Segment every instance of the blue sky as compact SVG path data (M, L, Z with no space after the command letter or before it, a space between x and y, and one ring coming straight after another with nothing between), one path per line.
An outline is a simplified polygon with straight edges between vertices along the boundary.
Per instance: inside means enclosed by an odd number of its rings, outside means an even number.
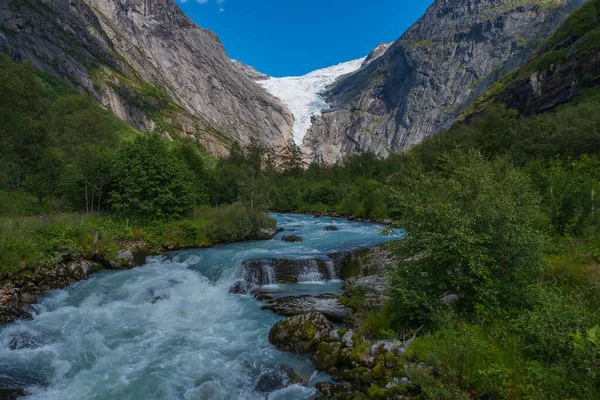
M296 75L302 75L313 70L362 57L368 54L377 44L395 40L426 11L433 0L225 0L178 0L180 6L197 24L218 34L231 58L237 59L255 67L260 71L276 77Z

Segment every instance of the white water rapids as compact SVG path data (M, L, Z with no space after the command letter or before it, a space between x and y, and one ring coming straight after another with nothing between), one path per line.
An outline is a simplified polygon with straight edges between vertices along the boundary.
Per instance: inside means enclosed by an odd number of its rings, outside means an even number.
M0 328L0 387L26 388L32 399L46 400L205 399L307 399L314 393L313 384L327 377L315 373L308 361L277 349L268 343L268 331L282 317L261 309L261 304L252 297L229 294L228 289L237 278L243 261L273 258L321 257L331 253L372 246L395 238L380 236L377 225L297 215L276 215L279 225L304 238L302 243L285 243L280 235L271 241L238 243L206 249L184 251L167 256L150 258L148 265L128 271L104 271L65 289L44 294L37 306L33 321L20 321ZM291 366L309 382L308 386L295 385L267 394L255 390L259 378L274 371L281 365ZM339 281L290 285L281 289L288 295L339 291ZM16 340L34 345L16 350L9 349ZM333 223L340 231L324 231L323 227Z

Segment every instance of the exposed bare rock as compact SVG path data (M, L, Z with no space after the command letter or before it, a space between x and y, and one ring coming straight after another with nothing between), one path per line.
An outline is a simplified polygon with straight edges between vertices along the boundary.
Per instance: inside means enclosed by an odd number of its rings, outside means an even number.
M16 60L28 60L38 68L65 80L82 91L92 94L98 101L117 115L142 130L151 131L158 126L170 125L183 136L197 138L210 152L226 155L228 146L234 141L246 144L253 140L272 147L288 143L291 136L292 115L282 104L245 76L243 72L232 64L217 36L193 23L172 0L1 0L0 8L0 50L7 52Z
M233 64L238 68L249 78L254 81L258 81L270 79L270 76L267 75L260 72L253 67L241 62L237 60L232 60Z
M287 316L291 316L303 314L310 312L318 312L322 314L327 318L335 322L343 322L351 310L339 303L339 296L325 294L325 295L312 296L308 295L302 296L292 296L276 299L269 301L267 305L263 306L261 309L270 310L280 315Z
M315 120L304 140L303 150L307 158L329 164L340 161L347 154L371 152L384 158L394 151L402 151L447 128L466 108L470 102L508 72L518 68L534 49L537 42L555 30L572 10L583 4L586 0L564 0L549 2L536 1L520 2L508 0L437 0L417 22L381 56L363 68L339 81L324 94L331 109Z

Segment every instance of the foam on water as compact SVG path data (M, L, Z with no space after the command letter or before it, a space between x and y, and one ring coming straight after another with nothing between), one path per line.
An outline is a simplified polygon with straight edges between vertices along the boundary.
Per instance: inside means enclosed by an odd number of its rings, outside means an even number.
M0 328L0 387L26 387L32 392L31 399L58 399L261 399L265 397L253 390L260 375L274 370L282 364L291 366L308 379L314 371L306 360L277 350L268 343L268 331L281 317L260 309L260 304L250 297L232 295L227 292L244 260L255 259L305 257L308 252L320 255L371 246L394 238L378 236L378 226L345 221L294 215L275 215L282 228L298 225L296 233L305 239L299 246L283 242L280 235L271 241L232 244L208 249L183 251L168 256L152 257L146 266L127 271L105 271L65 289L48 293L42 298L33 321L22 321ZM314 393L314 389L295 386L268 395L272 399L306 399ZM39 347L8 350L13 338L27 334L39 341ZM325 232L321 228L335 223L341 231ZM298 291L297 286L290 285L290 292ZM309 286L315 292L318 286ZM328 285L323 290L332 290Z

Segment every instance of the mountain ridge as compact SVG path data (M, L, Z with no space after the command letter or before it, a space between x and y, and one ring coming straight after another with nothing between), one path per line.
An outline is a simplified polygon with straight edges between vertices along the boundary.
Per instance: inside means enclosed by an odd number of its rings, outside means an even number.
M28 60L41 70L55 75L81 90L91 94L104 106L139 129L196 138L210 151L218 155L225 155L234 140L245 145L255 140L264 145L273 147L287 142L291 136L292 116L282 103L268 94L232 65L217 35L194 24L172 0L83 0L79 1L57 0L1 0L0 5L0 50L7 52L15 60Z
M428 137L446 129L475 98L506 73L519 67L533 50L533 44L546 37L562 23L570 11L583 4L585 0L557 0L549 4L540 1L514 2L502 0L471 0L464 2L449 0L437 0L427 11L424 16L403 34L380 58L335 84L323 95L331 109L315 120L303 143L303 151L309 159L330 164L340 161L348 154L370 152L386 158L391 152L406 150Z

